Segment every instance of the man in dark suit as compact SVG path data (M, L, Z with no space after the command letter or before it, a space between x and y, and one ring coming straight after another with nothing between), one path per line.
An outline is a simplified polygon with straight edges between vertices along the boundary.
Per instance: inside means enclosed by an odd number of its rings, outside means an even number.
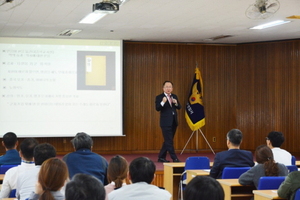
M176 95L171 93L173 90L173 85L171 81L165 81L163 84L163 91L165 92L157 96L155 102L157 111L160 111L160 125L162 130L163 138L164 136L164 141L158 157L158 162L169 162L166 158L167 152L169 152L171 159L172 157L173 162L180 162L176 156L173 144L173 140L178 124L177 113L176 109L180 109L182 107L181 106Z
M250 167L254 166L253 157L252 153L249 151L244 150L240 150L240 145L242 141L243 136L241 131L237 129L231 129L227 134L227 142L228 150L226 151L220 152L215 155L214 163L213 166L210 171L210 176L217 179L221 178L222 176L223 169L226 167Z

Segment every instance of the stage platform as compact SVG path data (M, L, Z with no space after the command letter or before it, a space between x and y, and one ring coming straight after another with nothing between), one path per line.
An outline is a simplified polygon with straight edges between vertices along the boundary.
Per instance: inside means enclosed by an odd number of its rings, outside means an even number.
M129 163L136 158L141 157L147 157L153 161L155 163L156 167L156 171L163 171L163 163L159 162L157 162L158 158L158 153L148 153L146 154L119 154L120 155L124 157L128 162ZM183 154L177 153L178 159L183 162L189 157L194 156L207 156L212 162L214 159L214 155L212 152L208 153L203 152L193 153L184 153L183 151ZM110 159L118 154L103 154L102 156L106 158L109 163ZM172 162L172 160L168 155L166 159Z

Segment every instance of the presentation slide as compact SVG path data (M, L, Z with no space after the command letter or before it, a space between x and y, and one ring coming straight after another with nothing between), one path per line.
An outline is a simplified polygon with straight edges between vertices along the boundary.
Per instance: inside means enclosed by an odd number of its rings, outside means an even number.
M122 69L122 40L84 40L62 39L4 38L0 38L0 137L1 137L7 132L12 132L16 133L18 137L72 137L79 132L85 132L92 136L122 136L123 132Z

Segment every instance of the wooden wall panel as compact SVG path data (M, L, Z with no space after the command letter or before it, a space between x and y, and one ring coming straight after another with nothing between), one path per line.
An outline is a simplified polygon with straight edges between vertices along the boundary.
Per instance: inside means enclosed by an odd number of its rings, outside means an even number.
M283 147L295 154L300 151L298 143L299 137L299 108L300 86L299 82L300 68L300 41L293 41L232 45L215 45L158 43L124 42L124 92L123 96L124 106L124 136L118 137L95 137L93 151L102 154L118 154L151 152L158 153L163 140L159 124L159 114L155 109L155 96L162 92L162 83L166 80L171 80L174 84L174 93L178 95L183 108L179 112L179 126L174 140L177 153L181 151L192 133L186 123L184 116L184 109L194 75L194 70L197 63L201 71L204 84L204 102L206 118L206 125L201 129L212 147L216 152L226 149L226 133L233 128L240 128L245 136L242 148L254 151L257 145L265 143L265 137L269 131L274 130L283 131L286 135L286 141ZM73 151L69 138L38 138L40 142L49 142L55 146L59 154L63 154ZM200 133L198 133L198 150L211 151ZM196 132L187 146L186 151L194 151L196 147ZM216 142L211 141L216 136Z
M265 138L268 133L273 130L284 132L286 140L282 147L285 148L294 154L299 154L300 149L296 142L299 140L299 102L300 92L299 88L300 60L299 55L300 45L300 41L287 41L283 42L277 42L257 44L239 45L237 48L237 58L242 58L237 60L238 87L237 92L239 94L237 100L238 113L237 118L239 126L245 134L248 142L243 145L250 150L261 144L265 144Z
M139 116L129 123L134 127L127 129L131 134L132 130L138 131L141 139L135 146L139 149L149 147L149 150L159 151L162 141L161 131L159 125L159 113L155 111L154 102L155 96L162 92L162 83L166 80L171 80L174 84L174 91L178 96L183 107L179 112L179 125L177 133L175 137L175 147L178 151L182 150L192 132L187 125L184 116L184 106L186 103L193 78L196 64L198 64L203 76L205 96L204 100L207 118L207 124L202 130L204 134L214 149L222 149L226 147L223 139L228 129L236 127L236 121L229 118L236 117L228 111L234 110L235 79L235 64L236 60L235 56L236 46L216 46L194 45L178 44L126 43L125 51L128 55L125 60L125 88L131 88L130 96L138 96L125 104L127 109ZM208 150L208 146L200 133L198 133L199 141L198 148ZM196 132L188 144L186 149L196 149ZM212 144L212 137L217 137L217 142ZM144 113L147 113L146 118L144 118ZM142 48L135 48L139 46Z

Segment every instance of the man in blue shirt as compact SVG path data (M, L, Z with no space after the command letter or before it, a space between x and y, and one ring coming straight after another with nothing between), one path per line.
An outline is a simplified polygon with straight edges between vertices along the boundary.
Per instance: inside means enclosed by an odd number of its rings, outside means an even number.
M74 175L79 173L88 174L93 176L97 178L105 185L108 183L106 173L107 175L107 170L108 164L107 160L103 157L96 153L92 152L93 141L91 137L87 134L83 132L79 132L71 141L75 150L75 152L70 153L64 156L63 159L66 163L68 167L70 178L71 180Z
M0 156L0 165L20 165L21 161L21 158L18 151L16 150L18 143L17 137L15 133L11 132L7 132L9 133L4 134L2 144L5 148L6 152L4 155Z

